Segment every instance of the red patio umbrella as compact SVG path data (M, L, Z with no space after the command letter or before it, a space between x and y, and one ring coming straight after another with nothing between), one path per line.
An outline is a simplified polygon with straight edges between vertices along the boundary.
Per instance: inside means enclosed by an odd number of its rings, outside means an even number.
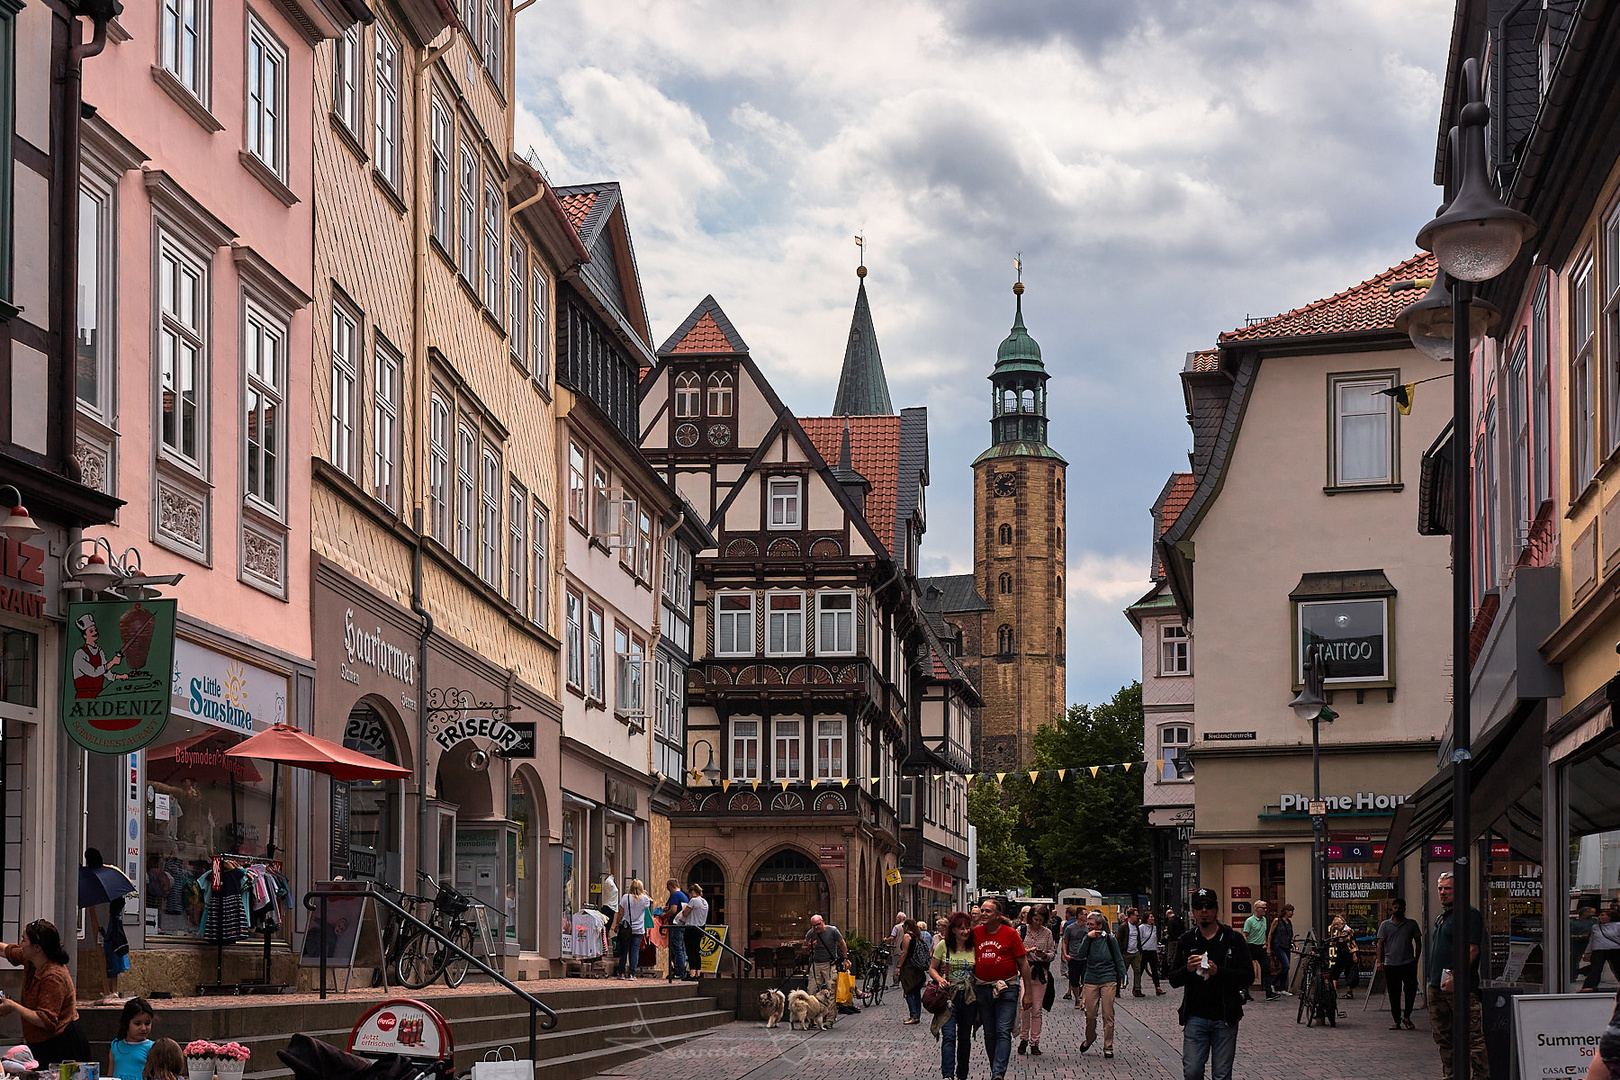
M378 759L306 733L290 725L279 723L224 752L226 756L265 760L273 763L270 830L266 856L274 858L273 841L280 763L323 773L343 781L370 779L403 779L413 776L411 769Z

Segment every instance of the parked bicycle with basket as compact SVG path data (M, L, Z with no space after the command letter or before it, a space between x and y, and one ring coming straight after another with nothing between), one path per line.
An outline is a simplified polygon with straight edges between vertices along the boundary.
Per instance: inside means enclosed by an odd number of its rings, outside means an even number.
M470 965L466 954L473 954L475 941L483 944L487 956L488 938L479 918L483 910L473 899L447 885L438 883L431 875L418 871L418 877L434 883L436 891L431 899L432 908L427 924L455 944L461 952L450 948L423 929L409 930L398 948L395 970L398 981L409 989L421 989L430 985L442 975L448 987L457 987L465 980ZM473 911L475 918L467 917Z

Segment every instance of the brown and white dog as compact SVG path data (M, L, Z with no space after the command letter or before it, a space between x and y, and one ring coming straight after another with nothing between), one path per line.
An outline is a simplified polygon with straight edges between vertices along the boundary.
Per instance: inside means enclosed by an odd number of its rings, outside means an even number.
M791 1030L796 1024L807 1030L812 1022L824 1030L833 1025L838 1018L832 989L823 988L816 996L802 990L795 990L788 997L788 1010Z
M775 1028L783 1016L787 1006L787 997L781 990L772 989L762 992L759 996L761 1014L764 1019L766 1028Z

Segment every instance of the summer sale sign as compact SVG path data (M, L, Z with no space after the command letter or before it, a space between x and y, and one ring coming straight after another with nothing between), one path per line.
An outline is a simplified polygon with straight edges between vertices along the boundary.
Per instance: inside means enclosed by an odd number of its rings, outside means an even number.
M62 724L68 735L79 745L94 753L113 755L129 753L149 745L160 735L168 716L177 601L155 600L69 603L61 699Z

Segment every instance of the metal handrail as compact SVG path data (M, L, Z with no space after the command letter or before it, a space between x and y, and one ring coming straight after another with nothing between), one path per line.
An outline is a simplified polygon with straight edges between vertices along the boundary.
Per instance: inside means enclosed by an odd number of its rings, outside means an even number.
M314 889L305 893L302 905L312 914L318 906L323 927L327 925L328 900L332 898L352 899L358 896L367 897L384 906L469 962L529 1005L529 1060L536 1060L537 1036L537 1012L545 1015L545 1020L538 1024L539 1029L549 1031L558 1027L558 1013L537 998L523 990L499 972L460 946L434 927L418 918L388 896L374 888L370 882L354 882L352 887L341 889ZM322 947L320 969L320 1000L326 999L327 950ZM387 959L384 955L381 959L386 966Z
M726 944L720 936L706 927L692 927L698 930L701 936L714 942L720 949L730 953L737 959L733 977L734 997L734 1020L740 1020L741 994L740 982L744 966L752 967L754 962L739 951Z

